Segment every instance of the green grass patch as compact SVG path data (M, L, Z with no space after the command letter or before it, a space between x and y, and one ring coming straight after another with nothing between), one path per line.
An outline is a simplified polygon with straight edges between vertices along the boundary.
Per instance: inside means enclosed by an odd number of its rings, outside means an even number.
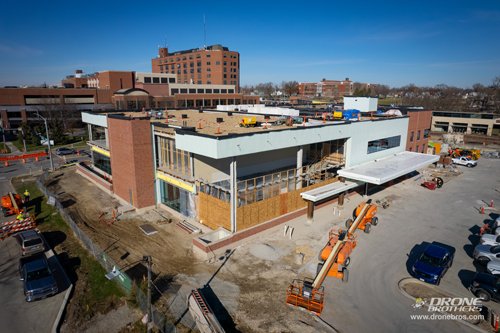
M61 144L57 144L53 146L51 146L51 149L56 149L60 147L65 147L77 149L82 149L86 147L87 146L86 141L87 140L74 139L76 140L68 140L67 143ZM28 144L27 142L26 147L27 152L38 151L47 149L47 146L42 145L38 144ZM24 150L24 145L22 139L18 139L18 140L12 142L22 153Z
M26 147L27 152L43 150L46 149L46 146L34 144L28 144L27 142ZM22 152L24 152L24 145L22 140L15 140L17 141L13 141L14 146L15 146Z
M382 98L384 99L379 99L378 102L379 105L392 105L390 104L399 105L402 103L402 99L400 98Z
M75 291L73 298L77 298L76 303L80 307L84 317L91 317L98 312L104 313L111 309L117 304L119 299L125 295L121 288L113 281L108 280L105 276L106 272L97 260L85 249L74 235L71 229L58 212L56 208L47 204L47 199L38 188L32 178L15 178L12 182L17 192L22 193L27 189L31 195L28 211L36 216L39 230L46 233L55 232L59 231L64 233L66 237L61 243L56 246L56 252L60 253L64 251L68 258L79 258L79 263L74 267L66 267L64 258L61 262L71 279L71 273L67 270L74 270L77 276L76 284L81 284L79 293Z
M10 151L9 147L2 142L1 144L0 142L0 153L10 153Z

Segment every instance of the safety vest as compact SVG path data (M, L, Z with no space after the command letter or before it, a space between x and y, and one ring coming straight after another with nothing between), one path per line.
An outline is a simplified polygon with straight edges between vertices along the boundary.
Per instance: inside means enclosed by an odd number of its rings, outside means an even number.
M27 189L24 193L24 196L30 196L30 194Z

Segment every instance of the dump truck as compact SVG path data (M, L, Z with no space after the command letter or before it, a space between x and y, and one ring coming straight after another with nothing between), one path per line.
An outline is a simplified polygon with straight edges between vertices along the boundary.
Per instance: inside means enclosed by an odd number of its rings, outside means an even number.
M23 201L21 195L10 192L9 193L1 197L1 208L4 215L4 216L8 216L18 214L21 210L23 206Z

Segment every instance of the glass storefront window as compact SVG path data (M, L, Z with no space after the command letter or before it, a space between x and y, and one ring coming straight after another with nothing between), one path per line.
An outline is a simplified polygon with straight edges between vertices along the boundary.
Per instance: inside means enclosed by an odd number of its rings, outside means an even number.
M163 181L160 181L161 203L162 203L178 212L187 217L195 217L195 212L194 195L191 193Z
M111 169L110 158L106 156L100 154L94 151L93 154L93 166L111 175L112 173Z

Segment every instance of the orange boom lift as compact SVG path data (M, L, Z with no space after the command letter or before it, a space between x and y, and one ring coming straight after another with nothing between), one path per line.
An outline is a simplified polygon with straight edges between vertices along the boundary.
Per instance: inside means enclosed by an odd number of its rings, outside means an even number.
M14 194L16 193L9 192L8 194L1 197L1 208L5 217L6 216L17 214L21 211L22 207L22 197L18 194Z
M354 233L358 228L368 233L371 224L375 225L379 222L375 215L378 208L369 201L367 203L363 202L357 208L355 213L356 217L354 221L348 220L349 229L346 231L341 230L335 231L331 230L329 234L329 241L320 253L319 257L320 261L318 265L316 277L312 280L307 278L303 280L295 279L290 285L287 290L286 301L287 304L303 308L319 316L323 310L324 302L324 288L322 285L326 277L329 276L340 279L346 283L348 279L348 272L347 267L350 262L350 255L357 244Z

